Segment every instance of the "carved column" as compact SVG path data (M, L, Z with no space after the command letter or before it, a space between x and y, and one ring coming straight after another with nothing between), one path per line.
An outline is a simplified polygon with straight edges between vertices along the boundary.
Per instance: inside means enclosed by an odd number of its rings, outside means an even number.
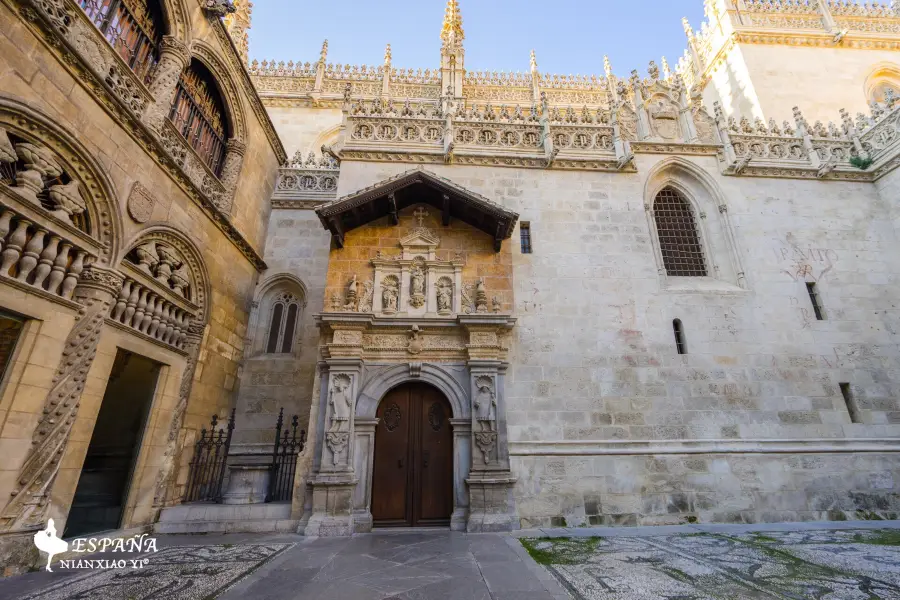
M246 149L246 144L240 140L234 139L229 139L226 145L226 152L223 161L223 166L221 171L220 180L225 189L226 205L222 207L226 212L230 210L233 200Z
M465 482L472 464L472 424L470 418L459 418L450 421L453 430L454 466L453 480L454 484L454 508L451 518L451 529L455 531L465 531L467 528L469 512L469 496Z
M512 489L515 480L510 470L504 388L506 366L504 345L501 338L503 331L512 326L516 321L507 315L471 315L460 319L468 332L469 340L467 347L469 355L470 393L472 404L471 433L472 445L471 449L472 463L467 482L469 490L469 512L466 530L470 532L510 531L518 528Z
M205 328L204 324L198 322L189 325L183 344L183 349L188 353L187 362L180 383L178 402L174 410L167 439L167 444L163 459L163 463L157 477L153 506L156 511L174 503L174 494L170 493L172 483L177 472L176 466L179 450L178 436L182 427L197 367L199 352ZM184 450L190 452L193 448L188 447Z
M74 294L75 300L82 305L75 325L67 337L63 353L44 403L43 413L32 435L32 446L18 474L16 484L0 518L0 531L20 530L41 527L50 507L50 494L74 424L88 373L92 366L104 321L122 288L124 278L115 271L97 266L84 267Z
M358 474L363 474L353 493L353 525L354 533L371 532L373 521L370 511L374 457L374 443L376 427L379 419L361 419L354 422L354 471Z
M182 41L173 36L165 35L160 45L160 58L156 68L153 80L149 86L149 90L155 100L146 107L143 119L152 129L159 131L163 124L170 110L180 76L190 61L190 51Z

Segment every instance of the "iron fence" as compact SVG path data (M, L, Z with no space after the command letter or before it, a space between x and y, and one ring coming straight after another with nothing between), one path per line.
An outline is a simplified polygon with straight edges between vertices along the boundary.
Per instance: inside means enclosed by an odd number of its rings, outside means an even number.
M226 427L219 427L219 416L212 415L210 430L202 429L201 434L195 445L194 454L190 467L184 502L221 502L225 475L229 458L267 460L270 472L269 485L264 502L282 502L291 500L298 455L305 448L306 432L299 429L299 418L295 414L286 428L284 422L284 409L281 407L276 425L274 442L271 454L245 453L230 453L230 449L235 422L235 409L232 410ZM267 464L259 462L254 464Z

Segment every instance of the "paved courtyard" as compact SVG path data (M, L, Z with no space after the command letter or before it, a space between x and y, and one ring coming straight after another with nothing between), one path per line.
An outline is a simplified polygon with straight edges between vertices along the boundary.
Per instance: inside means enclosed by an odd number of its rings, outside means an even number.
M758 598L836 600L900 599L900 524L893 523L809 524L762 526L689 526L654 528L588 528L518 532L515 537L500 535L471 535L441 531L407 531L358 536L348 539L316 539L293 535L159 536L159 552L144 556L150 562L142 569L68 570L56 565L52 574L43 570L0 581L0 597L21 600L170 600L244 600L548 600L690 600Z

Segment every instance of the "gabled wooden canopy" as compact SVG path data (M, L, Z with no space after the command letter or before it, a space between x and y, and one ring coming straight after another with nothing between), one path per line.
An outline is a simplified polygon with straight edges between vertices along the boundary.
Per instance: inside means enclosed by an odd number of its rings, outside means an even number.
M316 211L324 227L330 231L338 248L343 248L344 236L346 232L386 216L392 225L399 225L399 212L409 206L421 203L429 204L441 212L443 226L449 226L451 219L458 219L490 235L494 240L494 250L499 253L503 239L510 239L519 215L506 209L501 206L444 178L417 168L321 206Z

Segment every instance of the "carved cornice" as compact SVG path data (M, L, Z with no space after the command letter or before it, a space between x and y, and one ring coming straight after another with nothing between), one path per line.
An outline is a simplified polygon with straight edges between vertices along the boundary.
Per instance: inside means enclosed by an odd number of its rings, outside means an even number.
M646 153L651 154L690 155L707 155L716 156L721 150L723 145L717 144L686 144L655 142L646 142L631 142L632 151L636 154Z
M546 158L518 156L470 155L454 153L453 158L453 163L462 165L544 169L579 170L637 172L632 165L623 169L617 168L617 163L614 157L607 159L589 160L556 158L548 168ZM444 154L411 153L400 151L358 151L342 150L341 155L342 160L351 160L381 162L431 164L444 164Z
M292 209L313 210L330 201L328 200L296 200L272 199L271 203L272 209Z
M811 439L734 439L718 440L714 439L678 440L570 440L548 441L510 441L510 456L579 456L689 454L771 454L884 452L895 453L900 452L900 442L895 438L847 438L843 439L827 438Z
M22 16L25 23L67 70L76 78L98 103L163 169L206 214L257 270L264 270L266 265L263 259L230 221L228 217L217 208L211 198L195 183L166 149L158 136L140 118L144 103L138 107L115 92L109 82L92 69L80 50L72 46L69 41L55 29L54 24L48 21L33 8L31 0L0 0ZM107 48L108 44L96 28L91 25L92 44L103 44L99 48ZM80 19L84 12L72 3L70 13ZM128 70L120 76L136 80ZM149 92L139 87L143 95L149 99ZM287 159L282 147L281 152L282 160ZM71 0L59 0L68 6ZM248 80L253 97L257 97ZM260 102L259 109L265 113Z

